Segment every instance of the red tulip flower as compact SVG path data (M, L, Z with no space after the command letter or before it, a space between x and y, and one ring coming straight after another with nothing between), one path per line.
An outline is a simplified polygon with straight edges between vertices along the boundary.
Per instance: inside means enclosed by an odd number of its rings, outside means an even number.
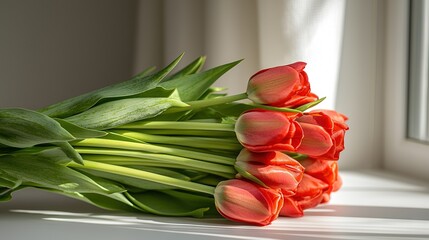
M290 196L295 194L296 189L303 176L304 169L298 161L279 151L263 152L252 152L244 148L237 157L235 164L235 167L241 176L253 181L263 186L275 189L281 189L284 196Z
M283 197L281 191L263 187L257 184L243 180L237 179L232 179L230 180L222 181L216 187L214 196L216 208L221 215L228 219L235 221L264 226L269 224L278 217L280 210L283 205Z
M333 110L318 110L309 112L298 118L296 120L300 125L303 130L304 134L301 144L297 150L297 152L308 155L309 157L328 160L338 160L340 152L344 150L344 141L345 131L349 129L345 122L347 117Z
M311 92L310 86L306 72L304 70L306 63L302 62L297 62L292 64L265 69L258 72L251 77L248 84L247 93L249 99L256 103L281 107L296 107L316 100L319 98Z
M300 144L303 137L303 133L299 124L295 121L296 113L289 113L279 112L257 109L258 110L253 110L243 113L237 120L235 127L237 138L242 145L251 151L257 152L270 151L295 151Z
M300 217L304 215L303 211L306 209L316 207L322 201L323 197L324 190L328 188L328 184L327 184L322 181L307 174L305 174L301 182L298 186L297 193L293 196L284 198L284 204L282 209L280 213L281 216L296 217Z
M339 190L342 184L342 181L339 175L338 170L338 161L330 161L322 160L307 158L307 159L299 161L305 169L305 173L324 182L328 184L328 188L324 190L323 197L321 203L329 202L330 198L330 193Z
M293 196L284 198L284 205L280 214L281 216L296 217L303 216L305 209L316 207L319 203L324 203L329 201L331 192L336 191L341 187L341 179L338 174L338 163L335 161L331 161L312 159L308 158L299 162L305 167L305 172L302 180L299 184L295 195Z

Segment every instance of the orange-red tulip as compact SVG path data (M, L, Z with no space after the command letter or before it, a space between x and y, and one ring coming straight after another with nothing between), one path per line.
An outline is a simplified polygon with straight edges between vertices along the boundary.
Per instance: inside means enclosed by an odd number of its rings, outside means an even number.
M297 152L308 155L309 157L313 158L329 160L338 160L339 158L340 152L344 150L344 139L345 131L349 129L345 122L347 117L333 110L318 110L309 112L298 118L296 120L300 125L303 130L304 134L301 144L297 150Z
M298 161L279 151L265 152L252 152L244 148L237 157L235 164L236 169L242 177L246 178L264 186L275 189L281 189L284 196L289 196L295 194L296 189L303 176L304 169Z
M304 70L306 63L302 62L295 62L295 63L287 65L270 68L259 71L250 78L247 89L248 98L256 103L274 106L285 107L296 107L316 100L319 98L311 92L310 86L306 72Z
M237 138L242 145L250 150L255 152L270 151L295 151L300 144L303 137L303 133L300 125L295 120L296 114L257 109L245 112L238 119L235 126L235 130Z
M323 197L321 203L329 202L331 192L339 190L342 184L342 181L339 175L338 170L339 170L337 161L330 161L314 159L308 158L299 162L305 167L305 173L322 181L328 184L328 188L324 190Z
M262 187L255 183L237 179L232 179L230 180L222 181L216 187L214 196L216 208L221 215L228 219L235 221L264 226L269 224L278 217L280 210L283 205L283 197L281 191Z
M327 184L322 181L307 174L305 174L302 180L298 186L296 194L293 196L284 198L284 204L282 209L280 213L281 216L296 217L300 217L304 215L303 210L317 206L322 201L323 197L324 190L328 188L328 184Z
M337 191L341 185L341 179L338 174L338 161L331 161L312 159L308 158L299 162L304 166L305 170L303 178L299 184L295 195L284 198L284 205L280 214L281 216L296 217L303 216L305 209L316 207L318 204L328 202L330 199L330 195L332 191Z

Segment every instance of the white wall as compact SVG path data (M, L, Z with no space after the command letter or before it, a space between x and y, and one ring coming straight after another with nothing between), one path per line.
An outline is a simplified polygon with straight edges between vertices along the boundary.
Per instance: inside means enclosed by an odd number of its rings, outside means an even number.
M19 107L37 108L118 81L123 81L142 68L154 65L162 66L182 52L187 52L185 62L203 54L208 56L207 66L211 67L239 59L246 59L229 73L217 85L230 87L230 92L240 92L245 90L248 77L262 66L268 64L269 55L265 51L273 41L269 41L270 32L263 20L272 17L260 5L267 3L282 6L281 1L238 0L234 1L189 0L179 1L169 0L113 1L77 1L21 0L17 1L3 0L0 5L0 107ZM340 162L342 169L361 168L377 168L381 166L383 145L382 132L383 92L380 60L384 28L384 10L385 0L349 0L346 5L345 20L336 108L350 117L349 124L351 128L346 137L346 149Z
M362 0L358 1L348 1L346 8L342 57L339 79L336 107L337 110L344 113L350 118L348 123L351 129L347 132L346 139L346 149L343 153L340 163L341 169L372 168L377 168L381 166L383 149L383 140L382 136L383 130L382 120L384 107L383 102L383 79L382 75L383 69L382 62L382 58L384 26L384 6L385 2L381 0Z

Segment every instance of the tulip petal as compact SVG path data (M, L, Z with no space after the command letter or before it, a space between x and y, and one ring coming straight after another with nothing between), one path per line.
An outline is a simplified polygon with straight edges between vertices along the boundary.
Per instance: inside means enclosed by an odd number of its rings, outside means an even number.
M328 184L331 185L337 180L338 167L338 163L335 161L330 161L314 159L308 158L309 159L301 160L300 162L305 169L305 173L323 181Z
M251 111L241 115L238 119L235 127L238 139L241 143L255 145L269 145L277 142L284 138L289 129L290 123L286 117L282 114L278 112L271 112L267 115L266 111Z
M323 127L316 125L305 123L299 123L304 133L304 137L303 138L300 146L298 147L297 152L306 154L310 156L320 156L324 154L330 150L333 145L330 135L325 131Z
M298 72L294 68L287 66L281 66L263 70L258 72L250 78L248 85L247 92L249 99L257 103L264 104L268 103L271 105L275 105L283 103L285 98L287 98L292 95L295 87L300 82L300 78Z
M301 142L303 135L301 127L295 120L298 115L295 113L287 113L257 109L243 113L237 120L235 127L236 136L240 143L246 148L254 152L281 151L295 151Z
M296 71L301 72L302 72L307 64L308 63L302 62L297 62L287 65L295 69Z
M241 176L262 186L282 190L283 194L289 196L294 194L298 185L302 178L304 169L299 162L285 154L277 151L275 152L252 152L246 149L243 149L238 156L234 166Z
M280 216L293 217L301 217L305 214L303 214L303 210L299 204L292 198L286 198L288 197L284 198L284 202L283 207L280 212Z

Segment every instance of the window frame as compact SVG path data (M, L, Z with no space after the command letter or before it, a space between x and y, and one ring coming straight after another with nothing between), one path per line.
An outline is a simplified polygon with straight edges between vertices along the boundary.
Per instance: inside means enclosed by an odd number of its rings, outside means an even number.
M384 157L383 166L385 169L406 174L415 177L429 180L429 145L407 138L407 113L408 71L409 49L409 1L395 0L397 1L386 1L386 27L384 59L384 79L385 93L384 124Z
M429 113L428 97L429 51L429 11L429 2L422 0L412 0L410 5L409 32L410 37L409 48L409 72L408 103L408 112L407 131L408 137L419 141L423 141L428 144L429 142L429 121L428 117Z

